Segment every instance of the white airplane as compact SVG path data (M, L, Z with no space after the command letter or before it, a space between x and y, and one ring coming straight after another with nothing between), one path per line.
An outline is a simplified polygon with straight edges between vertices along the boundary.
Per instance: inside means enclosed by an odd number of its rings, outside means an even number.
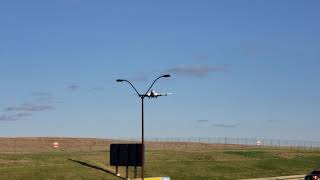
M152 90L146 94L146 97L152 98L156 98L160 96L167 96L173 93L169 93L161 94L157 93L153 90Z

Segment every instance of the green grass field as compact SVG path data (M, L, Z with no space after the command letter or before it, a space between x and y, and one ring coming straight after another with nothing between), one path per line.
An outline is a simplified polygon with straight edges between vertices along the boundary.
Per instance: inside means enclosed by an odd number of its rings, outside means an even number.
M230 179L235 179L261 177L279 176L286 175L304 174L316 168L320 168L320 153L316 151L288 150L253 149L251 150L229 150L197 151L148 151L146 155L146 176L169 176L174 180L189 180ZM115 168L109 166L109 152L103 151L95 152L59 152L37 153L0 153L0 179L54 179L58 180L69 179L111 179L121 179L112 174ZM121 168L121 175L124 176L124 168ZM133 176L133 168L131 168L130 176Z

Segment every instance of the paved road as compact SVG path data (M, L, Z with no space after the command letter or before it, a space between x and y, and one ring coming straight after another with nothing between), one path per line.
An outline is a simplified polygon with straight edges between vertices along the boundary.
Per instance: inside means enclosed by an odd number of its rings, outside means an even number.
M261 178L245 179L246 180L303 180L305 176L306 175L293 175L291 176L283 176L275 177Z

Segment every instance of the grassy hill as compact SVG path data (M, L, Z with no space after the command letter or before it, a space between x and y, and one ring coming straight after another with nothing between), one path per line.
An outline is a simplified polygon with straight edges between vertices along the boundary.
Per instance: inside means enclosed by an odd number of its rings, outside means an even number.
M212 148L208 149L180 149L176 150L168 149L153 149L147 150L146 157L146 176L169 176L174 180L189 180L228 179L234 179L277 176L300 174L304 174L316 168L320 168L320 151L264 148L254 149L255 148L244 149L225 149L217 147L216 149ZM69 151L51 151L2 152L0 154L0 179L6 179L10 180L17 179L94 179L103 179L114 180L122 178L114 176L114 167L109 166L109 153L107 149L101 150ZM125 168L120 168L121 175L124 176ZM130 170L130 177L133 177L133 167ZM90 139L81 139L90 144ZM77 142L83 142L79 138ZM98 140L92 138L93 142Z

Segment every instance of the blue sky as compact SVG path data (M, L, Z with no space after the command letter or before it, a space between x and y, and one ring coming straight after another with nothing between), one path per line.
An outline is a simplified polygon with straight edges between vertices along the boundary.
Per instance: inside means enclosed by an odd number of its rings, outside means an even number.
M140 101L128 84L116 83L114 79L123 78L131 80L140 91L146 91L153 79L169 71L173 78L159 80L153 89L159 92L173 92L171 96L145 100L146 137L253 137L316 140L320 139L318 123L320 119L320 87L318 77L320 77L320 47L319 0L300 1L288 0L236 1L89 1L71 0L33 1L0 1L0 136L66 136L111 138L140 136Z

